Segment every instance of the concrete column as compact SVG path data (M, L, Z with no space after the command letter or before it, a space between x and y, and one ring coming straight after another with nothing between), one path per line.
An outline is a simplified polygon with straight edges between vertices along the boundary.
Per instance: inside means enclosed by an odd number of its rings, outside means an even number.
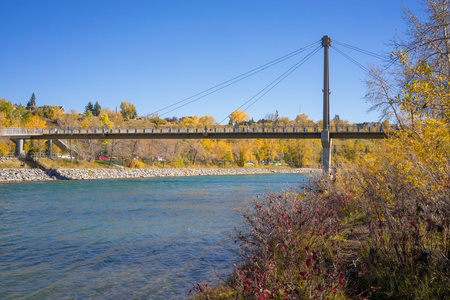
M323 165L324 173L328 175L330 174L331 162L331 153L332 139L330 138L329 131L325 130L321 132L321 141L323 149Z
M20 156L22 155L24 151L23 148L24 144L24 140L22 139L16 139L18 140L13 140L13 141L15 144L15 154L16 156Z
M48 143L48 158L51 159L52 157L52 148L53 140L48 140L47 145Z

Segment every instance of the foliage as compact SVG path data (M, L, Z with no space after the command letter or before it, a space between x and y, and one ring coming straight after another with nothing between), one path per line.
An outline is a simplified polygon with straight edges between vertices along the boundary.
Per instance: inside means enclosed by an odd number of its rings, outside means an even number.
M234 110L229 116L229 124L232 125L236 125L241 124L250 120L250 116L244 112L239 110Z
M177 168L184 168L185 166L183 158L179 156L177 159L177 165L176 163Z
M94 106L93 106L92 102L89 101L87 105L85 107L85 113L90 112L91 112L91 115L94 111Z
M284 161L293 163L295 167L299 167L301 168L307 165L312 162L314 154L314 141L308 140L301 140L297 139L295 140L280 141L280 145L283 155Z
M450 293L450 176L450 131L448 125L441 121L430 119L415 125L414 129L408 129L397 134L386 142L384 146L357 163L356 167L346 166L347 171L340 173L338 181L343 189L351 190L360 200L361 209L364 212L370 234L362 254L360 269L356 275L360 291L369 291L370 286L377 286L377 291L371 291L373 298L381 299L390 298L443 298Z
M102 124L103 128L107 129L111 129L113 126L113 122L112 124L109 120L109 118L108 114L104 113L102 113L99 117L100 120Z
M368 91L366 99L374 104L372 108L380 110L385 118L395 120L401 124L408 123L414 123L416 119L432 118L450 121L450 75L449 71L450 67L450 39L448 27L450 20L449 10L450 6L450 0L424 0L423 4L425 13L423 21L405 8L405 18L408 28L406 35L393 41L394 49L387 66L383 67L372 66L369 80L367 80Z
M131 162L130 168L131 166L131 168L142 169L143 167L143 162L142 162L138 159L133 159Z
M61 108L57 106L44 106L43 109L43 116L51 120L56 120L62 117L64 113L63 112Z
M182 118L179 123L181 127L186 128L194 128L198 126L199 124L199 120L198 116L193 116L195 117L186 117Z
M94 116L99 116L102 110L100 105L97 100L93 108L93 111L92 112Z
M31 97L28 103L27 102L27 107L35 107L36 105L35 96L34 92L33 92Z
M168 123L165 119L161 119L159 116L155 116L155 117L150 118L150 122L154 124L157 127L155 128L159 128L161 126L167 125Z
M203 116L199 118L199 125L201 126L205 126L209 127L214 125L217 124L212 116Z
M79 118L78 114L76 110L72 110L70 114L64 114L60 117L57 120L58 125L62 128L65 129L74 129L78 127L79 127L79 125L78 118Z
M0 139L0 155L4 156L9 154L12 152L14 152L14 147L15 147L13 142L12 141Z
M134 105L128 102L125 101L120 104L120 112L124 119L134 119L137 115L136 109Z
M335 194L327 195L312 191L303 195L292 189L279 194L269 194L262 198L253 199L251 206L244 213L244 224L243 229L237 229L234 236L235 242L239 242L243 264L234 266L233 274L227 284L235 290L235 298L252 299L345 299L346 272L342 267L341 257L338 255L341 243L339 220L346 212L350 198L346 195ZM197 286L196 290L203 294L206 290L205 286ZM319 182L312 190L322 189Z
M38 115L34 115L36 116L31 117L28 121L24 126L24 128L31 128L29 129L36 128L47 129L46 122L40 119Z

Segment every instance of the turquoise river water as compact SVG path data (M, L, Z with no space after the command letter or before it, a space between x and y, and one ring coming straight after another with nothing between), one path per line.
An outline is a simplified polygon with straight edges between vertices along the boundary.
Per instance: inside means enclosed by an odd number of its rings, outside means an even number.
M229 237L233 228L241 225L242 220L240 212L256 194L263 195L267 192L299 187L309 179L305 176L297 174L277 174L272 175L220 176L106 180L33 182L0 184L0 299L187 299L193 284L202 283L217 284L219 277L225 278L232 272L232 265L239 260L232 250L235 245Z

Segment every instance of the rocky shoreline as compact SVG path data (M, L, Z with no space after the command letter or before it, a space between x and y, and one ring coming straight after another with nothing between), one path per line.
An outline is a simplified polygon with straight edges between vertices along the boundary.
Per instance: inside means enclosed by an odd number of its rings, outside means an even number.
M275 174L295 174L318 173L322 171L318 169L237 169L205 169L169 168L167 169L51 169L47 170L35 169L0 169L0 182L44 181L53 180L82 180L105 179L143 178L162 177L204 176L231 175Z

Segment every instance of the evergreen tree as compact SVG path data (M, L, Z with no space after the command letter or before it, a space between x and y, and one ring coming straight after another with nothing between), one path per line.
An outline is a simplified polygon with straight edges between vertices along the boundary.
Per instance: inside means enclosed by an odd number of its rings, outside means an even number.
M35 95L34 92L33 92L31 97L28 103L27 102L27 107L35 107L36 105L35 99Z
M92 102L89 101L87 105L85 107L85 112L89 111L93 113L94 111L94 107L92 103Z
M101 112L101 107L98 102L97 100L93 108L92 112L94 116L99 116Z

